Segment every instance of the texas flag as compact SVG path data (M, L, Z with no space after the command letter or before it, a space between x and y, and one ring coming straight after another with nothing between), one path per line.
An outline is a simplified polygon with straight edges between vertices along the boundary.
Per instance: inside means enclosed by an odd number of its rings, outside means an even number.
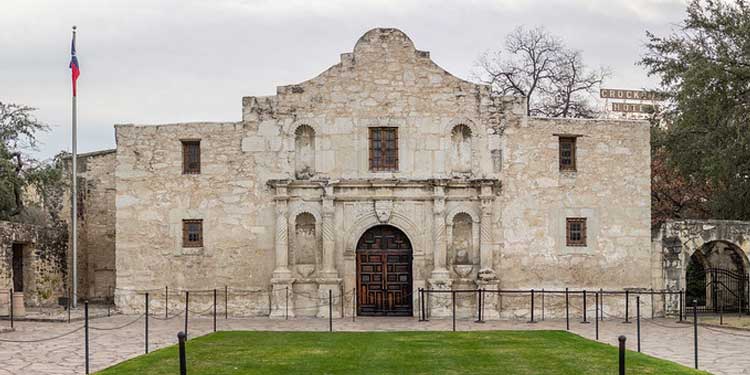
M80 70L78 60L76 55L75 42L75 33L72 40L71 49L71 60L69 66L72 72L73 97L75 97L77 92L77 80L80 74Z

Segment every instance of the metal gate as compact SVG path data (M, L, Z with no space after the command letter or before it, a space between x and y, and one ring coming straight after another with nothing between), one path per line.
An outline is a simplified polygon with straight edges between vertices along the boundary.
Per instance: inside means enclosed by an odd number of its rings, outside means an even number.
M722 312L750 312L749 307L750 295L749 280L748 275L729 270L718 268L706 268L704 275L689 274L687 282L688 286L686 293L686 303L688 307L692 306L692 301L697 299L698 303L697 310L701 312L717 313Z

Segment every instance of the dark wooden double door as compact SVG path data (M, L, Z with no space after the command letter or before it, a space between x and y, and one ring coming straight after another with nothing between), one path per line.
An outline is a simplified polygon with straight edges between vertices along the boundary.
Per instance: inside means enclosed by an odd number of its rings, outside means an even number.
M357 261L357 307L358 315L365 316L412 316L412 250L410 242L403 232L393 226L381 225L372 228L365 232L358 242L356 251Z

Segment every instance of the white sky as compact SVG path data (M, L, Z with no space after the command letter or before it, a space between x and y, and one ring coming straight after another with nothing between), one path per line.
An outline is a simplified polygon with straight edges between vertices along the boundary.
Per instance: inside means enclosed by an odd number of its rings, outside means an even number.
M43 135L39 156L46 158L61 150L70 150L71 98L69 61L71 26L78 25L77 50L82 73L79 79L79 153L115 147L113 123L141 123L150 124L193 121L240 121L242 96L275 94L275 86L300 82L313 77L339 61L339 53L350 52L359 36L373 27L397 27L410 36L418 49L430 51L434 62L461 78L470 78L477 56L483 51L500 48L506 34L518 25L543 26L561 37L571 48L582 49L587 64L609 66L613 74L605 86L620 88L652 87L655 82L635 63L644 52L645 30L663 35L684 18L685 0L494 0L419 1L415 0L347 1L336 0L292 1L253 0L76 1L3 0L0 12L0 100L38 107L37 117L52 127L51 133Z

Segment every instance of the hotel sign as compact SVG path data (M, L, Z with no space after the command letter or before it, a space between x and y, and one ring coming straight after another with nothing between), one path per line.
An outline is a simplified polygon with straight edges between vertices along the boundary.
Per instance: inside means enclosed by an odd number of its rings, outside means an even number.
M659 110L659 106L650 104L637 104L618 102L612 102L612 111L615 112L640 113L653 113Z
M636 100L644 100L659 101L664 100L664 95L656 91L636 90L612 89L600 89L600 97L606 99L613 99Z

